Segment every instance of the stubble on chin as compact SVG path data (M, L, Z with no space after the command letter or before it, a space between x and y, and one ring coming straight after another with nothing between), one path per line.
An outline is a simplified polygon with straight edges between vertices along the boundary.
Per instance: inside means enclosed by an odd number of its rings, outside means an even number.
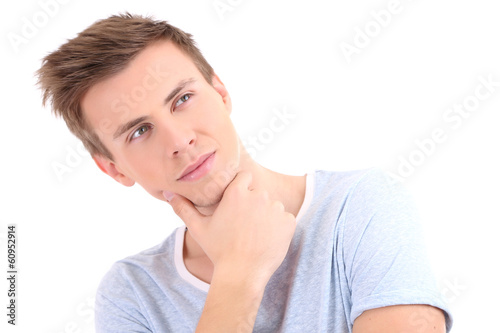
M196 208L200 210L201 213L205 212L209 212L215 209L218 205L222 199L225 192L230 183L233 181L236 176L236 171L232 172L220 172L217 176L212 176L210 180L199 190L196 196L192 202Z

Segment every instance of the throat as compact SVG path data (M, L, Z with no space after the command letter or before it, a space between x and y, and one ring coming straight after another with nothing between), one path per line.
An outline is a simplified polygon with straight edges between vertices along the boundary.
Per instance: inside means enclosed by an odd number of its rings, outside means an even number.
M214 267L211 261L202 249L191 236L188 229L186 230L184 238L183 254L183 258L184 264L187 270L194 276L200 280L206 283L210 284L212 278Z

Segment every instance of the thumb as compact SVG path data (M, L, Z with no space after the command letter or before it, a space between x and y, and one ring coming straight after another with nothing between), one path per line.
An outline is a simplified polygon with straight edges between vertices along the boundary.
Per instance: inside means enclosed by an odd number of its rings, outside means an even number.
M172 207L174 211L182 220L190 230L193 235L198 233L196 232L203 224L203 220L206 219L206 216L202 215L195 207L191 201L184 197L180 195L166 191L163 191L163 195Z

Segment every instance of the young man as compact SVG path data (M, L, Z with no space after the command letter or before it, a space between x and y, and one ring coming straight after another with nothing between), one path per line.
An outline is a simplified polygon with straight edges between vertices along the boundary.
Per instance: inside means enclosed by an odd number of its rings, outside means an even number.
M450 330L452 319L436 288L426 257L418 223L406 192L397 184L393 184L384 173L375 169L341 172L318 171L302 176L287 176L264 168L250 158L238 137L230 119L232 108L228 91L198 50L189 35L163 22L126 14L99 21L46 57L38 74L45 102L50 99L56 113L63 116L71 131L81 139L101 170L125 186L139 184L156 199L168 201L186 226L176 230L161 244L116 263L104 278L96 294L96 332L343 332L444 332Z

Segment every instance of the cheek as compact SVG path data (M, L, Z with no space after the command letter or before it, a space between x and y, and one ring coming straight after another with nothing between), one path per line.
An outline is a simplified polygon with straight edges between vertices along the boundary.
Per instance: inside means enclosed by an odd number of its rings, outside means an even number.
M138 183L145 188L149 187L153 184L158 181L158 177L160 173L161 168L159 167L161 163L154 158L159 154L154 154L147 149L140 149L128 152L126 161L124 161L124 170L130 178L134 179Z
M214 134L218 137L224 137L225 140L229 140L233 139L235 130L230 117L229 114L224 107L224 103L220 105L216 105L216 107L211 108L207 108L203 115L200 119L199 125ZM226 144L231 141L227 141Z

